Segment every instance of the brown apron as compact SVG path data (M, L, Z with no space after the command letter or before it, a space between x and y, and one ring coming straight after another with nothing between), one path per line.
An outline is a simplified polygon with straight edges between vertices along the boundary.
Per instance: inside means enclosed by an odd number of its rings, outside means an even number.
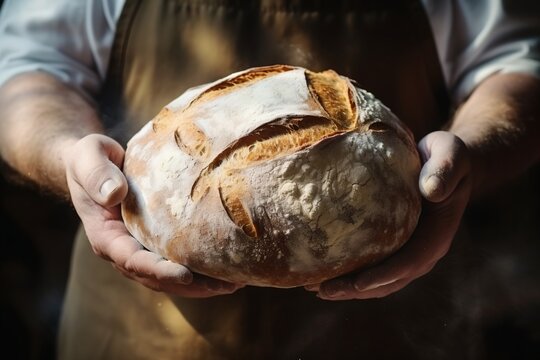
M103 116L112 136L123 142L165 105L188 88L249 67L273 64L301 65L314 70L333 69L356 80L359 86L373 92L412 128L417 138L441 126L447 117L448 99L427 17L419 1L260 0L244 1L238 0L128 1L119 22L107 80L102 93ZM109 264L93 255L82 230L75 245L72 269L62 322L59 351L61 359L291 359L426 358L462 358L467 336L452 295L454 287L447 274L460 266L452 254L431 274L393 296L378 300L337 302L323 301L302 289L245 288L232 295L206 299L184 299L153 292L117 273Z

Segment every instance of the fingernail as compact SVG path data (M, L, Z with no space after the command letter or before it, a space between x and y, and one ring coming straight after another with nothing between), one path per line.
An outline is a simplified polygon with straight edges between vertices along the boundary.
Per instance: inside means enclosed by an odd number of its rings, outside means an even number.
M105 197L107 197L111 194L118 188L118 184L113 180L112 179L108 179L101 185L100 190L100 194Z
M443 183L439 176L435 175L430 175L423 183L424 191L428 197L436 197L443 194L444 193L443 184Z

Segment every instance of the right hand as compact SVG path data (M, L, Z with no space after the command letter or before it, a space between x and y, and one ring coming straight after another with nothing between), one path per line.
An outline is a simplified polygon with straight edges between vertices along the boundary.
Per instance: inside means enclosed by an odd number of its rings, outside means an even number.
M104 135L91 134L67 146L63 151L62 156L66 170L66 176L72 202L81 220L93 250L97 255L111 262L114 267L126 276L154 290L186 297L208 297L232 293L242 286L193 273L186 267L169 261L154 253L147 250L134 238L128 232L122 219L119 205L128 192L127 182L121 170L125 150L114 140Z
M320 298L327 300L369 299L387 296L403 288L416 279L427 274L448 251L460 224L462 216L469 200L472 184L471 160L466 144L454 134L444 131L436 131L425 136L419 143L419 151L424 163L419 177L419 189L426 200L417 226L412 236L401 249L381 263L362 271L325 281L321 284L305 287L310 291L317 291Z

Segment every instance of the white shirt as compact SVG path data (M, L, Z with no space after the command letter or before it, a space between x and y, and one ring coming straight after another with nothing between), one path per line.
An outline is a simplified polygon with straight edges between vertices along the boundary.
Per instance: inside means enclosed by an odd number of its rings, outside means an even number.
M91 97L97 93L106 75L110 51L114 37L116 22L120 16L124 0L6 0L0 15L0 85L12 77L23 72L38 70L49 72ZM526 2L519 2L512 6L512 12L508 8L509 1L499 0L422 0L429 18L447 86L455 102L461 101L485 78L497 72L509 73L518 72L540 77L540 14L525 8Z

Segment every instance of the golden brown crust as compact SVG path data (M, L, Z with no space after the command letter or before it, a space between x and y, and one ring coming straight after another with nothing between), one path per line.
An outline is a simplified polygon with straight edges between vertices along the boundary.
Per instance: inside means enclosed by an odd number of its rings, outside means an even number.
M345 80L332 70L329 70L317 73L309 71L305 71L307 85L315 99L317 100L328 115L329 119L333 121L340 130L349 130L357 127L356 105L353 99L350 87L347 81Z
M246 235L252 238L256 238L259 236L255 225L248 211L242 203L241 199L245 190L245 185L234 171L227 171L220 180L220 183L218 187L221 202L229 217Z
M218 82L217 84L207 89L194 99L190 103L186 110L197 102L207 100L215 96L221 96L226 93L234 90L241 86L245 86L258 80L280 73L292 70L294 69L294 67L283 65L273 65L275 66L270 66L255 68L250 71L242 73L235 77Z

